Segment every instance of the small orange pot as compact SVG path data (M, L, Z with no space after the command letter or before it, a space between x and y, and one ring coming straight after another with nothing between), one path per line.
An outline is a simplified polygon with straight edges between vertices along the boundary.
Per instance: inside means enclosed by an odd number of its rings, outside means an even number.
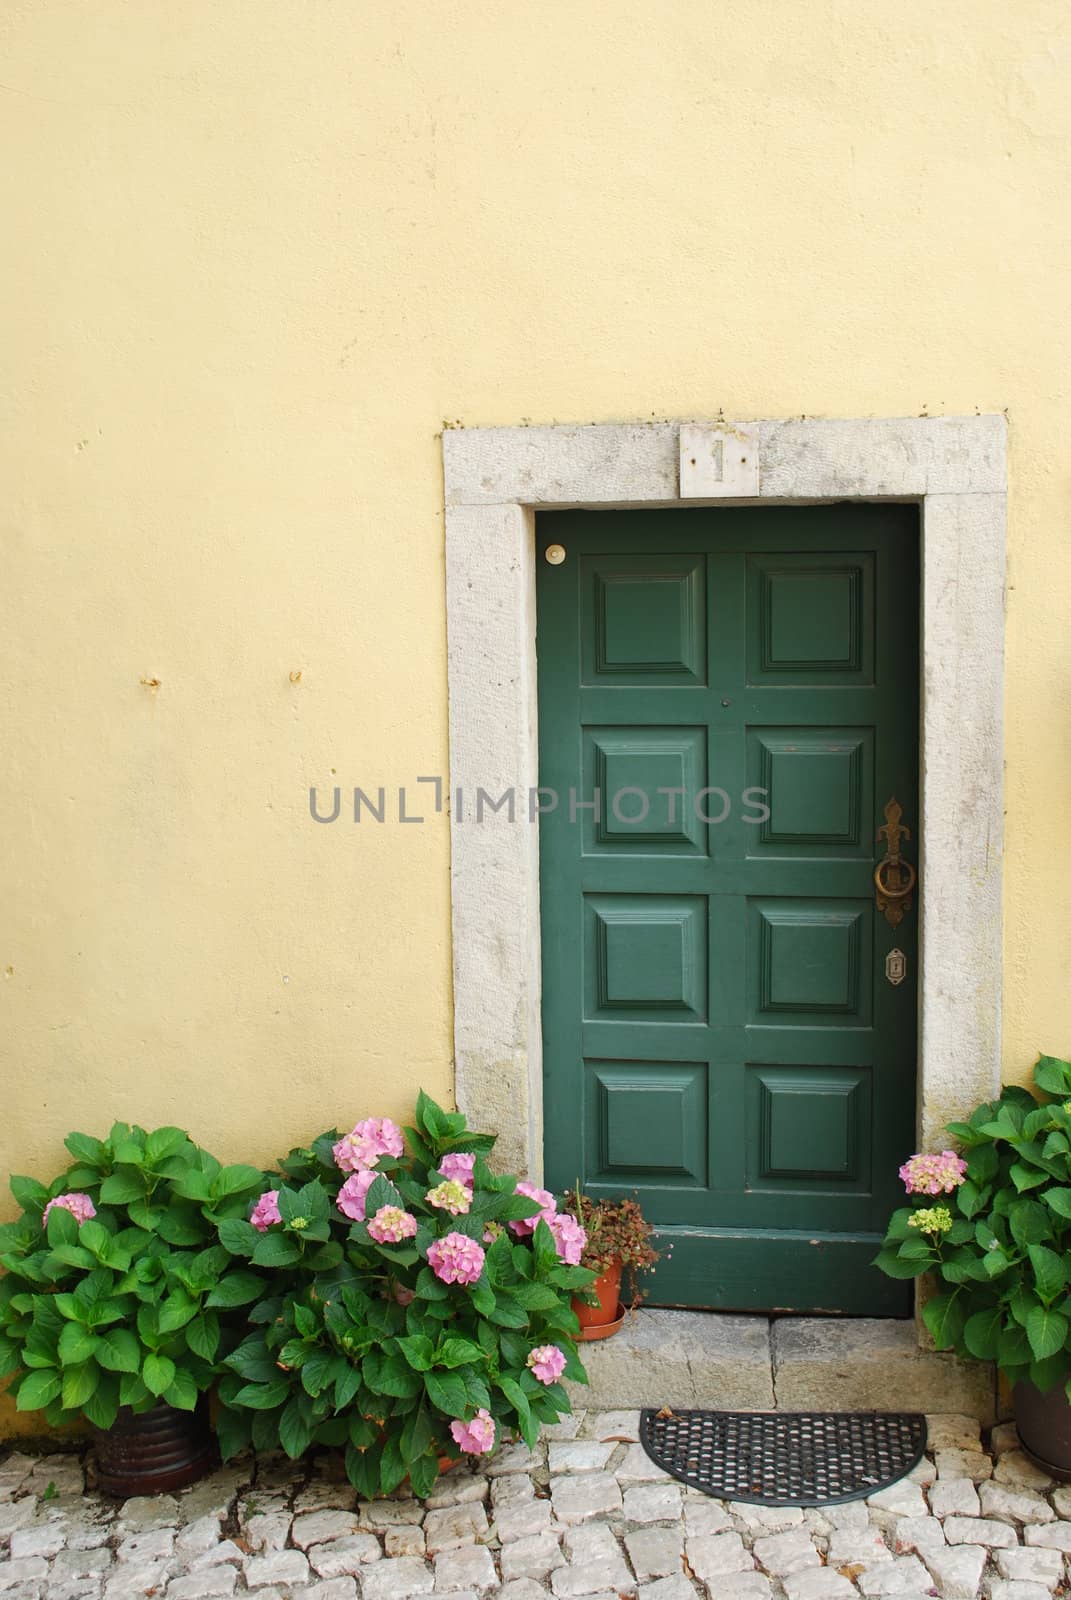
M597 1278L590 1288L599 1301L598 1306L590 1306L575 1296L572 1301L572 1308L580 1324L579 1340L584 1341L607 1336L590 1330L602 1328L619 1320L620 1314L620 1292L622 1273L622 1262L617 1258L604 1274Z

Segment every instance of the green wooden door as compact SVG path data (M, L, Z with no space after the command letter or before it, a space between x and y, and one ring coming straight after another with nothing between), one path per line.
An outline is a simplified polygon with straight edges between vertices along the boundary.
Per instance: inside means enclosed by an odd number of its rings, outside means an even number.
M903 856L917 863L918 529L913 506L845 506L551 513L537 519L540 785L558 799L540 818L546 1182L561 1190L580 1178L594 1196L636 1192L672 1254L653 1278L653 1303L744 1309L907 1315L910 1293L869 1266L898 1191L897 1166L913 1149L916 1054L917 903L894 928L876 906L873 873L886 848L876 833L894 796L912 833ZM902 982L890 981L886 958L902 951ZM547 562L548 546L564 546L564 560Z

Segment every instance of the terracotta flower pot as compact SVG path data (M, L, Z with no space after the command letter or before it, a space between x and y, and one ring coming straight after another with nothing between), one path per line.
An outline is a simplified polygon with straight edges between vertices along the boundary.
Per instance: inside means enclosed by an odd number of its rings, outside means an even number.
M1026 1455L1045 1471L1063 1482L1071 1481L1071 1405L1062 1382L1044 1393L1029 1383L1018 1383L1013 1390L1013 1406L1020 1442Z
M622 1273L622 1262L618 1259L591 1285L591 1291L598 1297L598 1306L590 1306L575 1296L572 1301L572 1308L580 1324L579 1340L584 1341L606 1336L588 1330L601 1328L618 1321L620 1316L620 1292Z
M203 1398L193 1412L170 1407L161 1401L147 1413L135 1414L128 1408L121 1408L113 1426L107 1430L94 1430L99 1488L105 1493L123 1498L169 1491L196 1481L214 1466L218 1458L215 1440L210 1427L207 1406Z

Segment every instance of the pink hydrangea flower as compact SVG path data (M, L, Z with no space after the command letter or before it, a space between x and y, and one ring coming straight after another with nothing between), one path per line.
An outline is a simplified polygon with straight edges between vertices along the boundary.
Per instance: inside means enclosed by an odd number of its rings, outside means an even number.
M455 1420L450 1423L451 1434L462 1451L476 1455L489 1453L493 1450L495 1442L495 1423L489 1412L481 1407L470 1421Z
M249 1219L252 1226L260 1232L266 1232L270 1226L282 1221L278 1205L278 1190L271 1190L261 1196L254 1206Z
M556 1202L554 1196L548 1191L534 1185L527 1180L520 1180L515 1187L515 1193L529 1198L537 1202L542 1208L540 1212L527 1218L513 1220L508 1225L517 1237L531 1236L540 1217L549 1222L556 1212Z
M428 1204L438 1209L444 1210L455 1216L469 1213L472 1202L472 1191L456 1179L448 1179L428 1191L425 1197Z
M444 1156L437 1167L444 1179L456 1180L471 1191L474 1186L474 1173L475 1155L470 1153L454 1152Z
M437 1277L444 1283L472 1284L478 1280L483 1270L485 1253L481 1245L467 1236L455 1231L432 1243L428 1250L428 1261Z
M404 1239L413 1237L417 1231L417 1221L413 1215L394 1205L385 1205L380 1208L368 1225L369 1235L380 1244L397 1243Z
M947 1149L939 1154L915 1154L898 1171L908 1194L917 1193L932 1195L952 1192L964 1182L968 1164L953 1151Z
M89 1195L79 1192L72 1192L54 1197L45 1206L42 1217L42 1225L46 1224L50 1213L55 1208L66 1210L75 1217L76 1221L80 1224L95 1217L96 1209Z
M343 1214L356 1221L365 1221L365 1203L368 1192L378 1175L373 1170L361 1170L352 1174L341 1187L336 1197L336 1205Z
M587 1242L587 1233L571 1213L561 1213L545 1219L554 1239L559 1258L568 1265L580 1265L583 1250Z
M546 1345L532 1349L527 1358L526 1365L540 1382L546 1385L550 1385L559 1379L566 1365L565 1355L556 1345Z
M404 1152L404 1141L401 1129L390 1118L369 1118L356 1124L352 1131L333 1145L333 1155L336 1165L343 1171L352 1172L375 1167L384 1156L401 1157Z

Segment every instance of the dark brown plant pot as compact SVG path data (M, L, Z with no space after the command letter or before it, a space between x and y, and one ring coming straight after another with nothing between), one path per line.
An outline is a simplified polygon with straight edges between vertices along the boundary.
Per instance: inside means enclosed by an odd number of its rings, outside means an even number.
M1022 1448L1032 1461L1052 1476L1062 1481L1071 1481L1071 1405L1062 1382L1044 1393L1029 1383L1018 1383L1013 1390L1013 1404L1016 1424Z
M113 1426L107 1430L94 1429L98 1481L101 1491L122 1498L160 1493L179 1488L200 1479L218 1460L215 1438L210 1428L207 1403L202 1398L195 1411L179 1410L160 1402L150 1411L135 1415L129 1408L121 1408Z

